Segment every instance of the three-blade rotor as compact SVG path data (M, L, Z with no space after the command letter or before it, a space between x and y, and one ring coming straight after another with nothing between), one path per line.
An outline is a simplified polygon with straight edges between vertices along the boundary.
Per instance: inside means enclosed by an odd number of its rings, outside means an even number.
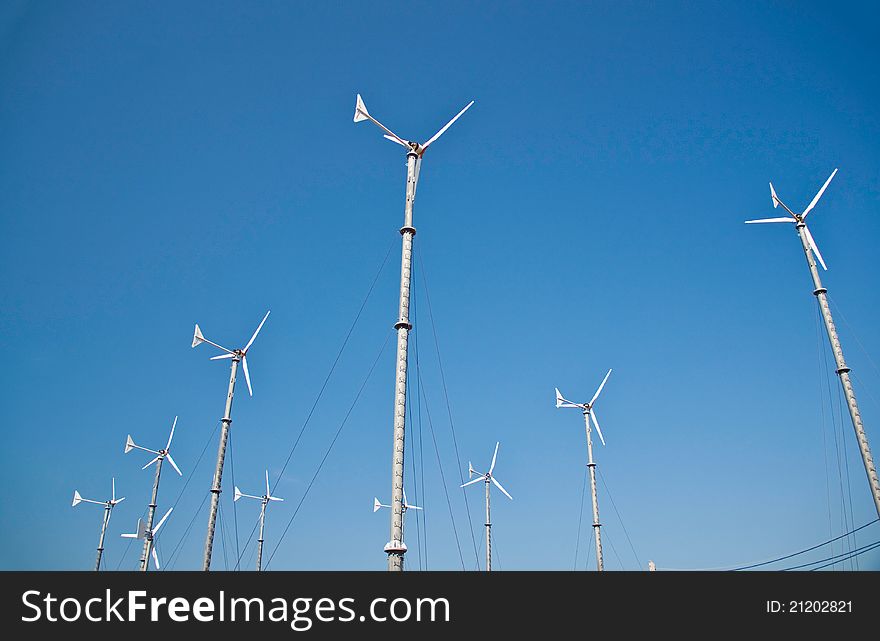
M423 510L423 508L415 505L409 504L404 489L403 494L403 498L402 511L405 513L408 509ZM377 512L381 508L391 508L391 505L382 504L378 499L379 498L374 497L373 512Z
M124 453L128 453L133 449L138 449L157 455L141 468L145 469L153 464L165 459L167 460L178 474L182 477L182 473L170 453L170 449L175 430L178 417L175 416L165 448L158 450L154 450L140 446L135 443L130 435L127 436Z
M125 497L116 498L115 489L115 477L113 477L112 482L111 499L104 501L100 501L83 498L77 490L75 489L72 503L72 507L76 506L80 503L90 503L100 505L111 508L125 500Z
M469 476L471 477L476 474L478 477L460 485L461 488L480 482L492 483L506 496L511 500L514 499L497 480L493 474L497 459L500 442L496 442L496 445L490 466L489 471L485 473L481 473L475 470L469 462Z
M265 495L261 496L251 495L242 493L237 486L234 489L234 501L238 501L241 497L265 501L265 502L272 501L284 501L284 499L272 495L270 490L268 470L266 470L265 473L266 491Z
M770 185L771 197L774 208L777 208L780 204L790 215L790 217L783 217L749 220L745 221L747 224L766 223L792 223L803 227L805 237L811 250L825 271L827 266L811 233L806 224L806 217L816 205L824 193L837 172L836 167L831 174L806 208L802 213L798 214L794 212L780 200L771 182Z
M565 399L559 389L555 387L556 399L556 408L580 408L584 413L589 415L589 420L591 420L603 445L605 445L604 438L595 413L594 404L601 393L613 369L609 369L604 378L591 399L588 403L575 403Z
M145 525L141 519L138 520L136 533L127 533L119 535L123 538L142 539L148 538L154 541L158 535L160 529L170 515L174 508L172 506L165 514L156 526L150 531L147 530ZM155 568L159 571L160 567L159 560L155 545L151 546L151 555L153 559Z
M252 345L267 319L270 313L270 309L263 318L250 339L244 348L236 350L231 350L209 340L205 338L198 324L196 324L192 344L193 349L202 343L207 343L225 352L224 354L218 355L210 358L210 360L233 359L241 362L245 377L246 382L250 395L253 395L252 388L246 356L249 349Z

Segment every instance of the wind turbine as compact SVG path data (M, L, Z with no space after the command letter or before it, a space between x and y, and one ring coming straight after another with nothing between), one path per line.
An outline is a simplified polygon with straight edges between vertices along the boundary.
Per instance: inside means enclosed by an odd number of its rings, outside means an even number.
M117 504L125 500L125 497L116 498L115 491L115 476L112 480L112 498L106 501L97 501L83 498L77 490L74 491L74 495L72 503L72 508L82 502L95 504L104 506L104 514L102 520L102 526L97 551L95 571L99 571L104 547L104 541L106 530L109 524L113 507Z
M260 500L261 502L260 522L256 566L256 571L261 571L261 562L264 537L264 528L266 508L267 504L271 501L283 501L283 498L276 497L271 495L269 483L268 470L266 470L266 494L262 496L249 495L241 492L238 487L234 487L234 501L238 501L242 497Z
M580 408L584 416L588 451L588 467L590 477L594 532L598 571L604 570L601 540L596 481L595 470L596 465L593 460L591 429L591 420L604 447L605 443L593 406L610 376L612 370L610 368L590 401L586 403L575 403L565 399L557 387L555 390L556 394L556 408Z
M160 569L160 565L157 552L154 545L154 541L160 529L173 510L173 506L164 515L154 529L144 525L140 518L138 520L136 533L125 534L121 534L122 538L141 539L145 540L145 549L149 549L153 559L156 571ZM140 570L144 571L143 566Z
M411 285L412 251L413 238L416 231L413 225L413 208L422 157L429 146L434 142L468 109L473 105L473 100L433 136L422 144L401 138L370 115L359 93L356 99L356 107L353 119L355 123L370 120L385 132L384 137L406 148L407 173L404 225L400 230L402 237L402 253L399 310L398 319L394 326L398 333L396 367L393 433L391 514L391 539L383 549L388 554L388 571L402 571L406 547L402 542L403 520L403 503L402 499L403 485L406 401L408 332L413 328L409 320L409 304Z
M826 271L827 267L815 241L806 224L806 217L816 205L839 169L835 168L829 177L810 203L802 213L797 214L780 200L771 182L770 184L771 198L775 209L780 205L791 215L786 217L751 220L746 221L747 224L762 223L793 223L800 238L812 278L814 288L813 293L816 297L835 359L837 373L843 390L878 516L880 516L880 482L867 439L849 374L851 370L846 364L827 298L827 289L823 287L814 256Z
M156 467L153 487L145 530L151 531L157 504L157 499L161 470L163 462L166 458L169 463L181 477L182 473L171 456L170 449L178 418L176 415L165 448L158 450L154 450L139 446L133 441L131 434L127 436L124 452L128 453L133 449L138 449L157 455L141 468L145 469L155 463ZM148 570L148 558L151 552L152 542L152 537L144 537L144 546L140 563L140 570L144 572ZM158 569L158 561L153 550L154 560ZM127 537L131 538L142 538L140 537Z
M244 348L234 350L230 350L205 338L202 333L198 324L195 325L194 335L192 343L193 348L202 343L207 343L221 350L226 353L209 358L213 360L231 359L231 367L228 391L222 425L221 434L211 492L212 493L207 532L204 550L203 571L210 570L213 541L220 495L223 469L230 425L232 421L231 412L238 364L241 363L250 395L252 396L252 390L246 358L247 353L269 315L268 311Z
M500 442L497 442L488 473L481 473L475 470L469 461L469 478L471 478L476 474L478 478L468 481L460 486L463 487L477 483L481 481L485 481L486 513L486 571L491 571L491 531L490 508L490 484L495 484L500 491L512 501L512 497L494 477L493 473L497 458Z

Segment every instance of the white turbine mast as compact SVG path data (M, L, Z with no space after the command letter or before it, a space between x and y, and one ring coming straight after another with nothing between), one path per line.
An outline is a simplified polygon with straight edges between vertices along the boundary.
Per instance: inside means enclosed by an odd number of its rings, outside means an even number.
M593 460L591 429L591 420L604 447L605 443L595 412L594 405L603 389L612 371L610 368L589 403L578 403L567 400L556 387L556 408L577 408L581 410L584 416L588 451L588 466L591 484L591 492L593 516L593 521L598 571L603 571L604 567L602 551L600 528L595 470L596 465Z
M358 93L353 119L355 123L367 120L371 121L384 131L384 137L402 146L406 150L407 172L404 224L400 230L402 242L399 312L395 328L398 334L396 366L393 431L391 515L390 541L383 548L388 557L388 571L402 571L406 547L403 543L403 506L402 495L403 489L406 404L408 334L412 327L409 318L409 307L412 260L412 243L416 231L413 225L413 208L419 176L422 157L429 146L435 142L445 131L473 105L473 100L434 135L423 143L403 139L370 115L362 98Z
M124 538L141 539L145 540L145 549L149 549L154 562L155 568L157 570L161 569L159 560L155 545L156 538L160 529L174 509L172 506L165 514L153 529L143 523L141 519L138 519L136 533L124 534L119 535Z
M72 502L72 507L76 507L79 503L89 503L104 506L104 513L102 519L102 524L97 551L97 555L95 567L95 571L99 571L104 547L104 542L106 530L109 525L113 507L125 500L125 497L116 498L115 489L115 476L112 481L111 499L104 501L99 501L83 498L77 490L75 490Z
M154 481L145 529L151 531L155 515L162 464L166 458L178 475L183 476L181 471L170 454L170 450L178 418L175 416L166 445L163 449L155 450L136 445L129 433L127 437L124 450L126 454L135 449L141 450L157 455L141 468L145 469L155 463L156 467ZM143 537L144 543L140 564L140 570L145 572L148 568L148 561L151 551L158 569L158 562L155 555L155 550L151 550L154 540L150 537Z
M493 484L506 496L512 501L513 498L497 480L493 474L497 459L500 442L496 442L496 445L488 472L482 473L475 470L470 462L468 467L469 477L473 479L461 485L462 488L482 481L485 482L486 514L486 572L491 571L491 562L492 558L491 549L491 530L490 507L490 485ZM475 474L477 478L472 478Z
M270 501L284 501L284 499L272 495L270 489L268 470L266 470L265 475L266 489L266 493L261 496L251 495L242 493L237 486L234 489L234 502L243 497L262 501L261 502L260 522L256 566L256 571L261 571L261 563L264 538L264 531L266 507Z
M250 395L252 396L252 390L247 361L247 354L268 317L271 311L267 312L244 348L231 350L205 338L198 324L195 325L192 347L196 347L202 343L207 343L221 350L226 353L209 358L213 360L231 359L231 369L224 415L221 420L222 426L215 470L211 491L211 503L204 551L203 566L204 571L210 570L214 534L221 490L222 476L231 419L231 412L238 364L241 363Z
M836 368L845 397L877 514L880 516L880 480L875 466L850 378L851 369L847 366L827 297L827 289L823 287L814 256L826 271L827 266L806 223L806 218L819 201L837 172L836 167L829 177L803 212L798 215L780 200L771 182L771 197L774 208L780 205L789 213L790 217L760 219L746 221L747 224L758 223L794 223L802 245L811 275L814 288L813 293L817 300L835 360Z

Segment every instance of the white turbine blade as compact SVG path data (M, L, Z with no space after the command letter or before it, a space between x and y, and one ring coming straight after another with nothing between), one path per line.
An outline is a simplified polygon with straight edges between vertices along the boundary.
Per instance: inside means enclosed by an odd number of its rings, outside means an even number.
M465 107L453 118L441 129L432 137L425 143L421 146L423 154L426 148L436 140L462 115L475 103L472 101Z
M377 497L374 497L374 501L373 510L374 513L378 511L381 507L384 507L379 501Z
M503 487L495 478L496 477L490 477L492 483L496 485L500 491L506 495L510 500L513 500L512 496L506 491Z
M116 500L115 489L115 477L112 477L112 496L111 500L114 501Z
M408 150L410 149L410 146L406 144L399 139L395 137L391 136L387 134L383 134L383 137L404 147Z
M170 454L166 454L166 457L168 461L177 473L182 477L182 473Z
M234 502L237 502L243 495L237 486L234 486Z
M74 507L84 500L82 499L80 494L77 490L75 490L73 499L72 503L72 507Z
M192 345L193 349L194 348L203 342L206 342L198 324L195 325L194 335Z
M610 368L603 380L593 397L587 405L593 406L592 405L596 400L599 396L610 375L612 371Z
M113 501L113 505L119 504L125 500L125 497L121 497L117 499L114 499Z
M148 467L154 463L159 460L159 457L157 456L154 458L142 467L142 470L144 470Z
M249 348L253 343L258 334L266 321L270 313L269 309L247 344L241 352L246 353Z
M283 498L272 496L267 496L268 500L273 501L279 501L283 502L284 500Z
M224 354L212 357L208 360L219 360L224 359L233 358L234 355L231 353L226 353L228 354Z
M423 508L419 506L411 505L407 504L405 507L408 509L422 510Z
M496 446L492 459L488 473L490 475L491 475L494 469L496 463L497 455L500 443L501 442L496 442Z
M155 537L159 530L172 512L174 508L172 507L167 511L158 524L152 531L153 536Z
M156 551L155 545L154 544L151 548L151 555L153 559L156 570L160 570L160 565L157 552Z
M827 271L827 267L820 252L816 243L808 227L804 226L804 230L807 237L808 242L813 252L819 261L823 268L823 269Z
M769 184L771 193L771 197L773 204L773 208L777 208L780 203L780 202L771 181Z
M828 186L831 181L834 177L838 170L836 167L822 187L802 214L802 218L806 218L807 214L812 210L819 200Z
M467 482L461 485L462 488L476 483L478 482L485 481L485 476L481 476L477 478Z
M749 220L745 221L746 224L765 223L797 223L796 219L789 217L778 217L776 218L761 219Z
M179 417L175 416L167 444L165 450L168 451L170 450L170 446L173 438L174 432L178 418Z
M595 415L595 412L591 410L590 412L590 416L594 425L596 429L601 442L605 447L605 442L597 419Z
M268 470L265 471L266 483L266 495L267 497L271 496L269 481L269 479Z
M413 201L415 200L418 183L420 171L421 161L421 155L416 158L414 173L413 197Z
M245 376L245 378L249 392L250 396L253 396L251 383L248 369L246 356L242 356L242 365Z

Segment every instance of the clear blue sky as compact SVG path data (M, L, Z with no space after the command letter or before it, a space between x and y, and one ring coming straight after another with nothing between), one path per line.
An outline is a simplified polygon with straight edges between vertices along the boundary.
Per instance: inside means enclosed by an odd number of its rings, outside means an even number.
M269 507L266 556L271 554L396 318L405 167L403 153L369 123L352 123L355 94L361 92L371 112L403 137L425 140L472 98L477 104L426 154L416 204L415 326L425 403L408 434L407 493L425 506L426 524L407 519L408 568L462 568L437 459L442 463L465 565L473 570L476 556L459 482L469 459L483 468L501 440L497 476L516 500L493 496L497 568L570 570L574 565L586 447L580 414L554 408L553 388L587 401L609 366L615 369L597 406L608 447L596 446L606 565L610 569L727 567L779 557L828 539L876 518L850 424L839 416L837 381L820 366L825 348L800 243L790 226L745 226L744 219L773 215L767 180L790 206L803 209L834 167L841 168L810 220L830 270L822 275L830 292L869 438L880 457L880 294L875 267L880 230L880 137L877 8L870 3L533 3L81 2L45 4L12 1L0 7L0 184L3 467L0 476L0 568L88 570L93 562L101 509L69 504L74 488L88 498L104 499L113 475L125 500L114 513L107 544L107 567L135 568L139 553L117 535L132 531L149 500L152 474L139 469L149 457L121 452L127 432L148 448L162 445L174 415L180 415L173 456L187 476L163 475L159 512L181 498L158 543L173 569L199 568L207 514L197 510L210 485L228 370L209 346L189 348L194 322L221 345L242 346L268 308L273 311L249 358L255 394L251 399L240 379L234 407L233 442L224 477L222 535L215 544L214 568L233 566L236 522L245 566L251 567L256 502L231 504L232 484L259 494L264 468L276 479L388 247L391 255L276 492L287 501ZM372 497L390 498L393 337L270 565L272 569L384 569L389 514L371 512ZM460 458L456 458L425 293L430 297ZM473 535L482 564L482 492L467 487ZM591 568L589 496L584 504L578 566ZM880 540L880 523L859 532L851 548ZM816 560L848 549L842 541L795 560ZM858 557L860 569L880 568L878 551Z

